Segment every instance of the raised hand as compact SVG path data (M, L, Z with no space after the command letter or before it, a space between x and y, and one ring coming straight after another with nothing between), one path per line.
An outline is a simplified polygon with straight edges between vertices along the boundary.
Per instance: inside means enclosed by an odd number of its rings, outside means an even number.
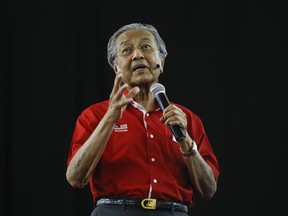
M121 85L121 81L123 76L121 71L118 71L116 74L112 91L110 95L110 103L107 111L115 122L120 119L128 104L132 102L134 97L138 94L140 88L136 87L135 87L129 90L127 94L124 94L124 90L128 88L128 85L126 84Z

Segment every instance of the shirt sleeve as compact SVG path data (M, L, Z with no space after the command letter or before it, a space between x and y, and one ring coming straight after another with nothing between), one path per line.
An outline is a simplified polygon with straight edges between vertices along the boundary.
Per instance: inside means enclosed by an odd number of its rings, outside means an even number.
M206 162L211 168L214 174L216 182L217 181L218 183L218 178L220 173L219 164L219 163L216 156L214 152L211 144L207 135L203 124L201 119L196 114L184 107L181 107L186 114L187 120L187 131L191 137L196 143L200 154Z
M72 158L79 149L85 142L90 136L98 123L99 123L96 118L94 114L91 109L86 109L79 115L76 121L76 122L72 138L68 155L67 162L68 166Z

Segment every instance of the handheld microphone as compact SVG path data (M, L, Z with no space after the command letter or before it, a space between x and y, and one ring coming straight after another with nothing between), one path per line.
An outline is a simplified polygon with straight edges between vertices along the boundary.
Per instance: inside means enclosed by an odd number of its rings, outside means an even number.
M156 99L162 111L163 112L166 107L170 104L169 100L165 92L165 88L162 84L158 83L155 83L151 86L150 91L152 94ZM184 133L181 127L169 125L169 127L174 136L177 141L180 141L184 139L185 137Z

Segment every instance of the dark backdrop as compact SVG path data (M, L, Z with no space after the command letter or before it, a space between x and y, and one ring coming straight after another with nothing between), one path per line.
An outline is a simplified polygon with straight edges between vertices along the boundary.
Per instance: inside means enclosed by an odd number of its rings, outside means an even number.
M10 0L2 8L3 24L1 28L2 43L1 54L1 149L1 215L6 216L32 215L53 216L88 216L92 209L92 198L88 186L81 190L71 188L65 179L66 161L76 118L84 108L94 103L108 98L112 87L114 75L106 60L106 45L111 34L121 26L133 22L153 23L167 44L168 54L163 76L159 79L165 86L170 100L185 105L201 117L220 163L221 172L217 193L210 201L199 200L191 215L223 215L227 216L258 215L284 215L288 213L287 206L287 129L286 120L287 82L283 75L287 72L287 49L284 45L287 39L285 34L287 27L285 16L286 10L284 1L199 1L110 1L75 0L69 1L30 1Z

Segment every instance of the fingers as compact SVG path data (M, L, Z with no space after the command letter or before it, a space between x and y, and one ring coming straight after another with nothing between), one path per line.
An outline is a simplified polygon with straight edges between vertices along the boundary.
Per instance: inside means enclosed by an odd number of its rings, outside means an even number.
M163 117L159 120L162 122L166 124L167 125L175 125L179 126L184 129L186 129L187 125L187 123L186 114L178 107L175 105L171 104L164 110L163 115Z
M121 71L118 71L115 76L114 85L112 91L110 95L110 103L111 103L115 104L113 105L119 108L128 104L132 102L133 98L139 93L140 89L137 87L132 88L125 96L124 94L124 90L127 89L128 85L126 84L121 85L121 83L123 76Z
M115 76L114 83L112 91L110 95L110 99L115 95L116 95L119 90L121 82L123 76L121 71L118 71Z

